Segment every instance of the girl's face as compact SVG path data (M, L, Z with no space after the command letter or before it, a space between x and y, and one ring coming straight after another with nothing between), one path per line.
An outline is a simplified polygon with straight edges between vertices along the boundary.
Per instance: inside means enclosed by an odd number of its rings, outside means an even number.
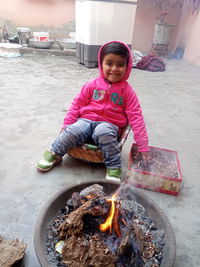
M103 59L102 64L103 73L106 79L111 82L114 83L116 83L123 79L124 75L125 76L127 68L127 60L121 56L120 55L110 54L112 53L105 55Z

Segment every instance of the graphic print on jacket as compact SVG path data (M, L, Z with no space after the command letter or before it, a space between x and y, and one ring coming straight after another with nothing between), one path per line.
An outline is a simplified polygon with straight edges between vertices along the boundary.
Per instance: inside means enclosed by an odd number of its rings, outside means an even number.
M121 96L117 93L112 93L110 96L110 101L117 105L124 105L124 101L122 96ZM93 93L92 99L93 98L95 100L104 100L106 93L107 92L103 90L99 90L95 89Z

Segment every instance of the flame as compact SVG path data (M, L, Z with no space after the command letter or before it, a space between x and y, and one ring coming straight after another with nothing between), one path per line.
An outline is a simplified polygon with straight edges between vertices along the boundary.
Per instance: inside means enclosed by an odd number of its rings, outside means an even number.
M115 207L116 193L112 195L111 199L106 200L110 202L111 202L111 208L108 216L105 222L105 223L99 225L101 226L99 226L101 231L104 232L106 232L109 228L109 232L112 233L112 228L113 220L115 213ZM117 234L119 234L118 232Z
M92 199L94 197L92 195L88 195L87 194L86 199Z

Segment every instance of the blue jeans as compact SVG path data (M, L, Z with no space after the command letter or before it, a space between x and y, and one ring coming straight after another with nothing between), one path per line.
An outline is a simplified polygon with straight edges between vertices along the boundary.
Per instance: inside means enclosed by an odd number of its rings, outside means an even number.
M91 140L97 145L102 152L103 156L104 162L107 168L111 169L116 168L121 168L121 152L118 145L118 128L117 126L107 122L103 122L93 121L86 119L78 119L78 121L72 124L67 126L63 132L58 136L54 142L51 147L51 151L60 156L64 156L68 150L76 146L81 145L84 143L90 143Z

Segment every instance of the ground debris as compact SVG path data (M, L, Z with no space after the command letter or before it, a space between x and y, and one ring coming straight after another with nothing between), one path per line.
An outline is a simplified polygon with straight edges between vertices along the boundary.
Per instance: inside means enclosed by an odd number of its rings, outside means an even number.
M2 237L0 235L0 266L3 267L9 267L11 266L23 258L27 245L24 243L19 241L18 239L14 240L6 240Z

